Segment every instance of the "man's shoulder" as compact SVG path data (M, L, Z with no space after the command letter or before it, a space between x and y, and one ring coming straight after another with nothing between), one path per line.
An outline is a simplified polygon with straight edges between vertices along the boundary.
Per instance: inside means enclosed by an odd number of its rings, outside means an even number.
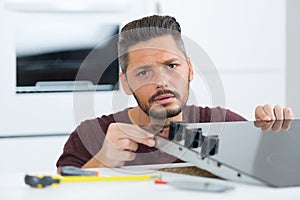
M129 120L128 112L129 108L124 109L124 110L109 114L105 115L103 115L100 117L95 118L93 119L89 119L84 121L79 125L81 126L83 125L94 124L96 123L101 125L102 126L106 126L110 124L111 123L119 122L126 123L130 123L130 118Z
M131 108L126 108L126 109L107 115L103 115L100 117L96 119L99 121L103 121L105 123L122 122L120 123L130 123L129 115L128 114L128 110Z
M129 118L128 115L128 109L127 109L111 114L107 115L103 115L100 117L95 118L86 120L80 123L80 124L73 133L74 135L78 135L82 137L86 137L87 134L91 136L92 135L99 135L100 132L103 135L105 135L110 124L112 123L119 122L128 123Z
M188 105L190 106L186 106L183 113L184 113L184 120L191 123L204 122L220 122L239 121L245 121L246 119L236 113L231 111L231 110L220 107L204 107L192 105Z

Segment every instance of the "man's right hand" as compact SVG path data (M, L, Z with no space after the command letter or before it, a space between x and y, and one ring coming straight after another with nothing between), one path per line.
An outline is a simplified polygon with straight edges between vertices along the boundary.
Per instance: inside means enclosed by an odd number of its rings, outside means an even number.
M139 127L135 125L128 124L122 123L112 123L109 127L102 147L100 151L90 160L82 168L88 168L111 167L119 167L124 165L125 161L130 161L135 159L135 152L138 147L138 143L140 143L151 147L155 146L155 142L154 135L145 131Z

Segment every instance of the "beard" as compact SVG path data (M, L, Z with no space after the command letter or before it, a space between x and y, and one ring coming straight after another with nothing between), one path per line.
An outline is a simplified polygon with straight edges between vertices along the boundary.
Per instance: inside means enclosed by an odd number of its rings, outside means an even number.
M185 105L186 105L187 99L182 101L180 100L180 96L177 92L169 90L159 90L159 91L149 98L148 103L153 106L148 106L145 104L141 103L141 102L134 92L133 94L139 106L143 111L145 113L150 117L153 118L161 120L168 118L174 117L181 113L182 110ZM179 103L179 105L174 108L170 109L165 108L163 105L153 104L155 102L155 98L164 94L171 94L175 96ZM187 91L189 91L189 86L188 84Z
M164 107L163 106L159 106L163 108L162 109L158 109L160 110L153 108L154 109L149 109L148 114L150 117L161 120L168 118L174 117L181 113L183 107L181 106L177 108L173 109L164 109Z

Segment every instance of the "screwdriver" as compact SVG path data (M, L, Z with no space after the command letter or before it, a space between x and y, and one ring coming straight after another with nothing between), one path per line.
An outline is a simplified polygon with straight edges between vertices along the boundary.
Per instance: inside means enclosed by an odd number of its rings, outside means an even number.
M119 181L136 181L157 180L161 180L161 175L159 174L154 174L134 175L130 175L108 176L62 176L58 174L56 175L49 176L39 175L25 175L25 183L30 186L32 187L39 188L43 188L49 186L57 186L61 183L66 182L98 182Z

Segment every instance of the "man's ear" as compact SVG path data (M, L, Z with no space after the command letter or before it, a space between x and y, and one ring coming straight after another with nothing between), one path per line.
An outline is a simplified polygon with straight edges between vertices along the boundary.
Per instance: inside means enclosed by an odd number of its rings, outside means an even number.
M121 72L120 71L120 75L119 75L123 89L127 95L131 95L132 93L132 92L128 84L126 76Z
M189 69L189 79L190 81L193 80L194 76L194 72L193 67L189 58L187 58L187 62Z

